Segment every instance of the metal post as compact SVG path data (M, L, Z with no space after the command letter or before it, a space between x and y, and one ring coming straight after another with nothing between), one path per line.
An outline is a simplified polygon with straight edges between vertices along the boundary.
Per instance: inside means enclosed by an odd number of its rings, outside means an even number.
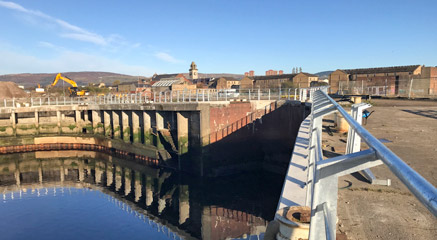
M183 97L182 95L182 102L185 102L185 89L182 93Z
M210 100L210 92L208 88L207 90L207 97L208 103Z
M296 102L297 96L297 88L295 88L294 95L294 99Z
M203 90L202 88L202 100L204 103L205 99L204 88Z
M270 100L271 92L270 94L270 89L268 89L268 100Z
M188 101L191 102L191 94L192 90L190 90L189 92L189 96L188 99L189 97Z
M48 97L48 105L50 105L50 97Z
M180 91L177 91L177 102L181 101L179 99L180 95Z
M261 92L260 93L260 88L258 88L258 100L260 100L260 96Z
M164 102L167 102L167 92L164 92Z
M225 97L225 101L227 101L227 90L224 90Z
M219 93L217 89L216 90L216 100L219 101Z
M198 90L196 88L196 102L198 102Z
M42 106L42 98L40 96L39 100L40 98L40 106ZM5 101L5 106L6 104L6 99Z
M249 102L251 99L251 92L249 88L248 93Z
M173 91L170 91L170 102L173 102Z
M290 93L291 89L289 87L288 90L287 99L290 100Z

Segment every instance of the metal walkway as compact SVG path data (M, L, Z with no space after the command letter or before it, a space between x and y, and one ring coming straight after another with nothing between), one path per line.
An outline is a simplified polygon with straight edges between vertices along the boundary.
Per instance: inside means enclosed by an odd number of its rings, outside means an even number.
M368 169L384 163L407 187L411 192L433 215L437 217L437 189L416 172L361 126L362 109L366 108L365 104L353 105L352 110L353 117L347 113L344 109L327 94L327 87L319 88L301 89L300 96L301 101L306 101L308 96L311 103L312 112L301 124L285 180L280 200L278 204L278 210L288 206L309 206L311 210L310 232L309 239L314 240L335 239L337 217L338 177L360 171L364 171L364 175L372 182L377 181ZM349 124L349 130L346 150L347 154L324 160L322 152L322 118L335 112L341 114ZM361 140L368 145L369 149L360 151Z

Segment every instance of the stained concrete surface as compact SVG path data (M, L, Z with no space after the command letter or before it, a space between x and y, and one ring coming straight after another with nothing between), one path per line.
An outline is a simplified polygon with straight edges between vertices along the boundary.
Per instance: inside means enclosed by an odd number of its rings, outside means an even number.
M437 239L437 219L420 203L384 164L371 169L378 179L391 179L393 186L370 185L358 174L344 176L339 179L338 221L337 232L346 234L348 239ZM385 145L432 184L437 187L437 102L433 101L390 100L379 99L370 101L374 105L369 111L375 110L369 118L365 128L377 138L383 138L389 140ZM323 137L324 150L337 152L343 154L345 149L346 135L333 131L333 136L329 136L326 130ZM324 126L332 126L332 116L327 116L324 121ZM366 144L362 143L362 149L366 149Z

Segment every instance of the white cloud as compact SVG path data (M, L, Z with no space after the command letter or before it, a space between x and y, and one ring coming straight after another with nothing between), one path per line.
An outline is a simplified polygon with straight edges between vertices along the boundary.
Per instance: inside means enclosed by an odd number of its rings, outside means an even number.
M106 46L112 42L111 38L113 37L106 38L98 34L91 32L60 19L53 17L38 11L27 9L20 5L13 2L0 1L0 7L2 7L25 13L29 15L38 17L45 20L55 24L63 30L63 33L60 34L61 37L92 43L97 45ZM123 45L128 45L125 41Z
M171 63L182 63L185 61L177 59L169 54L164 52L156 52L154 56L161 60Z
M88 54L86 53L63 50L50 43L44 42L40 42L39 45L50 48L58 48L59 54L52 58L41 58L0 48L0 74L29 73L51 73L58 72L81 71L103 71L134 75L141 75L150 76L155 72L150 69L140 65L129 65L115 59L111 59L101 56Z

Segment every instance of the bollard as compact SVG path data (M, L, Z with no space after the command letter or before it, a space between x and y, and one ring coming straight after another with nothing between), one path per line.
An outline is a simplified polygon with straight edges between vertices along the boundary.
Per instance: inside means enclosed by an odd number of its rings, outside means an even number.
M349 125L342 115L339 113L335 113L335 119L336 129L341 133L347 132L349 129Z
M309 239L309 229L310 225L311 211L310 207L306 206L292 206L288 207L279 210L276 214L276 218L279 223L279 231L276 235L276 240L288 240Z

